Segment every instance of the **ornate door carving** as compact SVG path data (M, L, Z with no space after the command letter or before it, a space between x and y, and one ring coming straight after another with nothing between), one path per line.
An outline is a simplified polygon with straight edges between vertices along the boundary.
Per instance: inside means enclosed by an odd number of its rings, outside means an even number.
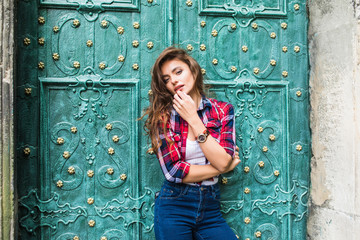
M174 43L186 49L200 63L211 97L231 102L235 106L237 139L242 162L236 170L222 176L222 209L224 216L240 239L305 239L309 172L308 78L306 25L307 26L305 1L273 0L250 1L244 0L187 0L177 1L143 0L120 1L110 0L20 0L18 4L17 121L17 163L19 214L19 239L154 239L153 222L154 192L158 190L163 178L155 157L151 152L142 128L143 122L136 120L148 103L150 76L149 71L155 59L162 49Z

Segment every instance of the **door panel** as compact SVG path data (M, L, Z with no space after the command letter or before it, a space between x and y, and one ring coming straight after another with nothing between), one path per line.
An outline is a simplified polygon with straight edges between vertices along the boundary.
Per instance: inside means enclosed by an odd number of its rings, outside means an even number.
M153 223L154 197L164 178L143 129L144 120L137 120L148 103L151 76L150 70L157 56L166 46L177 44L185 49L200 63L210 97L230 102L235 106L237 143L242 161L235 170L221 177L222 198L221 205L223 215L240 239L305 239L309 173L309 153L307 30L305 2L295 0L253 1L184 0L179 1L143 0L120 1L98 0L45 0L33 1L23 0L18 2L18 17L17 108L17 164L19 211L19 239L154 239Z

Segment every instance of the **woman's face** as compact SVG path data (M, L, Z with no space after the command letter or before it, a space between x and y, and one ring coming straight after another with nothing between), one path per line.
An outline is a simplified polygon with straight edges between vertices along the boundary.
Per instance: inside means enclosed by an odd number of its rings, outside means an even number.
M166 85L167 89L174 95L175 95L177 91L181 91L189 95L193 98L196 91L194 91L195 80L193 75L188 65L182 61L177 59L173 59L165 62L161 67L162 79Z

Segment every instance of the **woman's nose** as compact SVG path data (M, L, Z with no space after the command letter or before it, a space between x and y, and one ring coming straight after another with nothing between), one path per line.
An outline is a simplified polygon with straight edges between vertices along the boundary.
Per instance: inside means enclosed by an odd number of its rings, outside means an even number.
M176 85L178 83L178 79L175 77L171 79L173 85Z

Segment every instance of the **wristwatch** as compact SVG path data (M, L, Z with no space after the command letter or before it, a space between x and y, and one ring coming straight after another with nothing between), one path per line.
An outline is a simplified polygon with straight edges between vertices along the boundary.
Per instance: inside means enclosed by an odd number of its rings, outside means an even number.
M204 143L206 141L209 134L209 132L206 128L206 130L204 130L204 132L199 134L196 138L196 141L200 143Z

